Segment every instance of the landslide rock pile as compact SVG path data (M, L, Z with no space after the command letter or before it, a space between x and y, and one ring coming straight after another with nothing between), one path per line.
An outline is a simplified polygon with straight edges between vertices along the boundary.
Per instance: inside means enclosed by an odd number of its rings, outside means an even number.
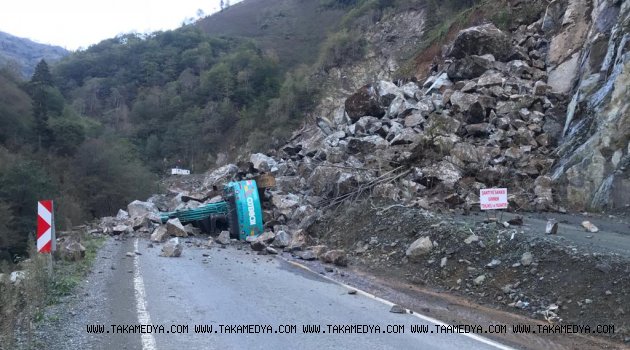
M541 33L541 21L508 34L490 24L469 28L460 32L446 52L446 59L424 83L409 82L397 85L387 81L379 81L365 86L349 97L333 117L318 117L316 130L297 133L292 141L271 154L252 154L246 163L225 165L208 174L194 189L165 196L156 196L148 202L130 203L128 217L105 219L105 230L114 233L141 229L150 230L156 212L191 208L221 199L218 190L228 181L255 177L263 172L273 174L277 185L264 193L264 221L269 229L284 234L282 248L298 250L309 246L308 235L302 235L320 216L323 209L365 195L399 201L425 208L471 209L479 204L479 189L498 186L508 188L510 208L517 210L559 210L554 200L551 178L546 175L555 160L550 150L557 144L562 128L560 121L566 110L567 95L552 92L547 82L545 59L549 43ZM184 229L179 223L169 223L178 230L164 228L153 233L157 242L171 236L185 236L192 228ZM203 199L191 202L190 197Z
M508 35L490 24L470 28L460 32L447 53L447 62L421 85L411 81L401 86L384 80L365 86L348 98L343 109L331 118L318 118L319 134L300 138L284 147L275 157L282 192L330 199L358 192L368 192L377 197L413 201L424 207L469 208L478 204L479 189L497 186L508 186L510 208L524 210L554 210L560 208L554 201L550 178L546 174L554 161L551 151L558 141L562 127L560 122L566 109L567 95L552 92L547 82L545 59L549 43L540 32L540 21Z

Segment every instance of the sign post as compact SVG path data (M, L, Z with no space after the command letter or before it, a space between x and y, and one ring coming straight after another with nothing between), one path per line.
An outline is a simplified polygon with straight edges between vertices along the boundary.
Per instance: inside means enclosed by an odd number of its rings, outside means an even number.
M49 274L52 275L52 254L56 249L56 243L54 221L53 200L43 200L38 202L37 231L37 249L39 253L48 254L48 264Z
M487 210L508 209L507 188L490 188L488 189L480 189L480 210Z

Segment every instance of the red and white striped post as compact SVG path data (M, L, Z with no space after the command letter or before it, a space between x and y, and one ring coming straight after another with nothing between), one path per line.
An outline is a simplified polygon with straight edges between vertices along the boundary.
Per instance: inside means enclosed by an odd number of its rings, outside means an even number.
M38 202L37 232L37 249L39 253L50 253L56 249L55 240L54 220L53 201L51 200L43 200Z

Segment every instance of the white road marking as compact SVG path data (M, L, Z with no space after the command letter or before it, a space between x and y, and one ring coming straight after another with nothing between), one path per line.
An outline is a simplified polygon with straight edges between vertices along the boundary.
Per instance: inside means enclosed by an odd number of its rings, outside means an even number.
M146 294L143 280L140 271L139 260L138 255L134 255L134 284L136 307L139 325L150 325L151 321L149 313L147 309ZM155 339L152 333L141 334L142 350L156 350L156 344ZM138 240L136 237L134 244L134 250L138 252Z
M389 306L395 305L395 303L379 297L367 292L333 279L327 276L319 274L307 267L299 263L282 258L282 259L293 265L306 270L341 286L357 291L357 294L376 300ZM518 350L514 348L471 333L460 333L460 335L465 336L480 342L502 350ZM448 324L434 318L420 314L415 311L411 315L431 323L442 326L448 326Z

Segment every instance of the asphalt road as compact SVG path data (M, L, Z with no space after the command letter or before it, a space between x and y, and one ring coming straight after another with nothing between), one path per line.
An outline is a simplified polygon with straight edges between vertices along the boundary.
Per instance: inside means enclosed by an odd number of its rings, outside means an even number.
M210 249L186 245L180 258L159 257L160 247L148 248L145 239L132 239L111 247L112 269L100 275L103 292L98 297L107 300L86 322L103 324L107 333L89 336L84 348L99 349L290 349L485 349L509 348L476 336L438 333L435 324L416 314L397 314L389 312L391 306L377 299L361 294L348 295L348 288L272 256L259 256L247 249L239 250L232 246L225 249L214 247ZM164 327L164 333L142 334L124 334L111 325L150 324ZM332 333L328 325L361 325L378 326L381 332L362 334L344 334ZM244 333L234 327L240 325L256 325L260 327L248 327L249 331L265 330L271 333ZM304 334L303 325L320 326L320 334ZM411 325L427 327L429 334L411 334ZM212 326L212 333L195 333L195 326ZM133 251L137 249L142 254L128 257L124 253ZM363 327L364 331L377 328ZM282 330L296 333L283 334ZM402 333L386 333L396 330Z
M586 216L578 214L538 213L520 213L524 219L524 225L509 227L533 236L544 236L551 240L554 240L566 245L575 245L598 253L615 253L624 256L630 256L630 219L622 217L612 218L600 216ZM487 214L475 213L468 216L457 215L455 220L474 223L485 220ZM545 231L548 219L554 219L559 223L557 235L546 235ZM580 223L586 220L590 221L598 227L599 231L595 233L586 232ZM504 221L514 218L517 214L507 212L503 213L497 212L490 215L499 217Z

